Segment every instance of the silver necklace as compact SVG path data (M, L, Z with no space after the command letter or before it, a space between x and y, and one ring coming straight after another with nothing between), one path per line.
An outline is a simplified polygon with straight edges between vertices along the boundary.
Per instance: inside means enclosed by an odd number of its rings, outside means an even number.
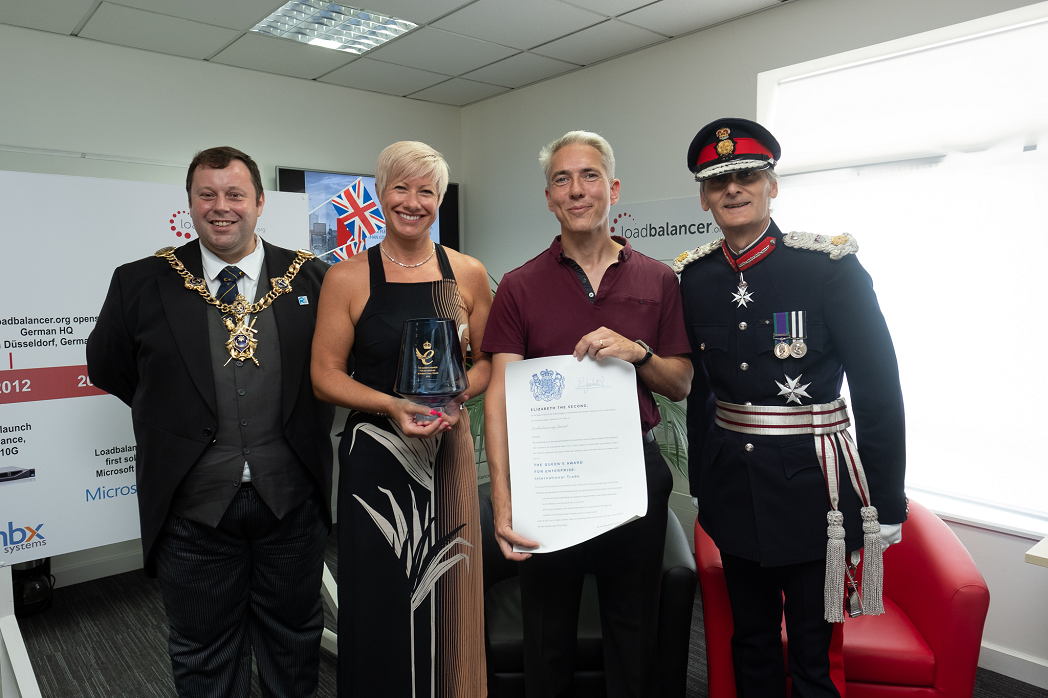
M396 260L386 252L383 245L379 242L379 246L383 254L393 263L405 268L415 268L421 266L430 260L435 253L435 243L433 243L430 254L426 259L416 264L405 264Z

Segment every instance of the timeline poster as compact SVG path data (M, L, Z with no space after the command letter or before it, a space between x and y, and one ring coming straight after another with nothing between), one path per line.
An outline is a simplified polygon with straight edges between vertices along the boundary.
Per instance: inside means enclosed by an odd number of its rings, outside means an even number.
M90 384L86 364L86 345L116 266L150 255L161 247L181 245L196 239L184 187L177 185L0 171L0 277L5 285L0 300L0 560L9 565L140 537L136 490L136 449L129 407ZM309 247L306 194L265 192L266 202L255 231L267 241L292 249Z

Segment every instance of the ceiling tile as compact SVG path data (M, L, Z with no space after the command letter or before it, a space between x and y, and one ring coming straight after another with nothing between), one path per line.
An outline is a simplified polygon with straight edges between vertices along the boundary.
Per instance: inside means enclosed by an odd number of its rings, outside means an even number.
M119 0L121 4L181 18L245 31L251 28L278 8L284 4L285 0L209 0Z
M513 88L519 87L575 69L577 65L529 53L521 53L511 57L467 74L466 78Z
M80 32L80 37L162 53L202 59L213 54L238 36L237 31L104 2Z
M95 7L97 0L34 0L30 2L23 0L0 0L0 23L69 35L79 24L86 14Z
M311 79L323 75L356 59L355 54L331 50L291 40L250 33L243 36L212 59L213 62L242 67L260 71Z
M664 40L664 36L644 29L613 20L601 24L533 49L534 53L545 55L582 65L586 65L634 50Z
M695 0L661 0L658 2L621 16L621 20L670 36L677 36L750 13L763 8L780 4L781 0L720 0L716 2L695 2Z
M569 4L584 8L609 16L616 16L625 12L631 11L645 5L651 4L654 0L564 0Z
M447 80L448 76L418 69L374 60L366 58L361 58L323 77L319 81L350 87L400 96L406 95Z
M367 56L384 61L450 75L459 75L517 53L514 49L484 41L454 34L428 27L412 32L374 50Z
M526 49L549 41L602 21L603 17L588 11L551 0L529 0L525 3L518 0L479 0L474 3L436 22L434 26L468 36L479 38L522 49Z
M507 91L507 88L472 81L459 78L455 78L448 81L415 93L409 97L429 101L460 106L476 101Z
M424 24L467 4L473 0L354 0L365 6L363 9L410 21L417 24Z

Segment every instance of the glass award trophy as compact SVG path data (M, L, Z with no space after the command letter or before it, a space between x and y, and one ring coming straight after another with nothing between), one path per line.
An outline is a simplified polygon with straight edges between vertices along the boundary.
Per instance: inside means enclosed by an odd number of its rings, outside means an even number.
M403 328L399 364L394 392L411 401L435 409L441 409L452 399L466 390L469 386L455 321L443 318L421 318L405 320Z

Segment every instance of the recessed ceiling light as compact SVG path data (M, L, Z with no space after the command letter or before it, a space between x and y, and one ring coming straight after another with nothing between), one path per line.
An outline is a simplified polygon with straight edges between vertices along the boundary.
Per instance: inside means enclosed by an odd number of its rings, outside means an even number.
M313 45L356 54L362 54L416 28L416 24L403 20L343 5L315 0L291 0L253 28L253 32L295 40Z

